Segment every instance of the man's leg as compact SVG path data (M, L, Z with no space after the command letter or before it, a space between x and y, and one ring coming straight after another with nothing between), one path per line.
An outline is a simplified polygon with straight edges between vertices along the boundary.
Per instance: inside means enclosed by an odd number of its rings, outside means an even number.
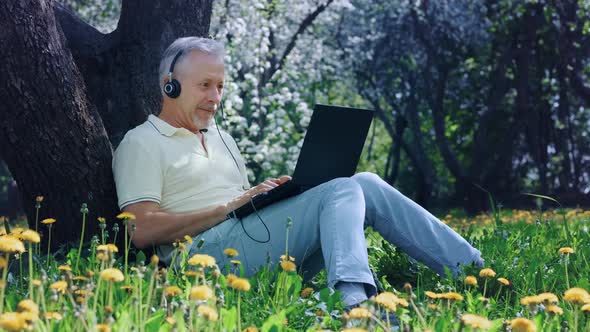
M298 265L310 258L316 258L321 251L327 272L329 286L339 288L344 287L343 292L349 291L345 283L357 283L367 288L370 294L375 293L375 285L368 264L368 257L364 233L365 203L361 187L354 181L349 178L339 178L320 185L301 194L275 204L243 218L243 227L238 219L230 219L196 237L194 243L204 240L202 249L191 248L191 254L198 252L215 256L221 267L230 261L222 253L224 249L230 247L236 249L240 254L239 258L250 276L261 266L270 262L276 265L280 256L285 254L287 217L293 219L292 227L289 233L289 255L294 257ZM254 240L264 241L269 237L261 218L270 231L270 240L266 243L259 243Z
M480 252L474 248L462 237L423 208L405 196L374 174L365 172L354 175L352 179L359 183L363 191L366 204L366 225L372 227L378 232L389 242L399 247L410 256L422 262L441 275L445 275L444 266L448 267L454 275L459 273L462 265L474 263L483 267L483 262Z

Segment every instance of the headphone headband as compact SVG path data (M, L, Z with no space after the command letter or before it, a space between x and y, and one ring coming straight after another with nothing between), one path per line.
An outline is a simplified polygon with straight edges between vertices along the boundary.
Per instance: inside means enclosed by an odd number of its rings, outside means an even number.
M171 82L171 79L175 64L180 56L181 56L183 52L181 49L175 56L172 61L169 70L169 79Z

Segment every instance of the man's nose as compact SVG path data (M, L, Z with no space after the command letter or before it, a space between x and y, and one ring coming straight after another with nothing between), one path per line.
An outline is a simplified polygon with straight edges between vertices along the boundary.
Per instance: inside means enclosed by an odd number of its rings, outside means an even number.
M216 104L217 104L220 102L223 92L218 90L217 88L213 89L210 90L212 90L209 94L209 99Z

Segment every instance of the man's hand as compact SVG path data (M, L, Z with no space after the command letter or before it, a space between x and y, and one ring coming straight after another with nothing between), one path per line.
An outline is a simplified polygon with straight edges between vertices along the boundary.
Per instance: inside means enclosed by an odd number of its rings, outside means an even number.
M233 200L227 203L226 206L227 214L239 207L247 203L250 199L256 195L266 192L290 180L292 176L284 175L278 178L270 178L261 183L256 186L251 188Z

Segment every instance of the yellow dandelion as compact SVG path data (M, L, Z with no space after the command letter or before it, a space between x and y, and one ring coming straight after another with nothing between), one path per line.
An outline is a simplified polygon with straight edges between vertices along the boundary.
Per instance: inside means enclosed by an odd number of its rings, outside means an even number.
M197 312L208 320L211 321L217 321L219 316L215 308L205 304L201 304L197 309Z
M520 302L521 302L522 305L537 305L544 301L543 300L543 299L536 295L532 295L534 296L527 296L522 298Z
M402 306L403 307L408 307L409 305L409 304L406 299L402 298L398 298L397 304Z
M106 253L100 252L96 255L96 259L100 261L106 261L110 260L110 255Z
M41 221L42 224L46 224L50 225L56 222L56 219L52 218L46 218Z
M257 332L259 331L255 326L251 326L247 328L242 331L243 332Z
M159 262L159 257L156 255L152 255L151 259L150 260L151 264L155 266L157 266Z
M559 254L566 255L567 255L575 253L574 249L570 247L563 247L558 250Z
M296 271L296 266L293 262L289 261L281 261L280 265L282 269L286 272L292 272Z
M52 283L49 288L58 292L62 294L64 294L67 289L67 285L68 286L66 281L59 281Z
M193 265L191 266L211 267L215 266L216 262L214 257L208 255L202 254L195 254L188 260L188 264Z
M472 328L485 329L489 329L491 326L491 322L485 317L480 316L472 314L464 314L461 318L463 324Z
M203 276L203 273L198 271L193 270L189 270L184 273L187 277L199 277Z
M83 282L88 281L88 278L84 276L76 276L72 279L75 281L81 281Z
M39 279L33 279L32 282L33 285L38 287L42 285L42 281Z
M545 292L538 295L540 301L546 305L559 303L559 301L558 297L554 294L549 292Z
M19 313L15 312L6 312L0 315L0 327L8 331L21 331L27 328L27 323Z
M117 216L118 219L122 219L135 220L136 218L137 217L133 214L129 212L123 212L118 215Z
M390 292L384 292L382 293L377 295L374 300L376 303L382 306L391 311L396 311L397 307L398 299L396 295Z
M43 201L44 199L44 197L42 196L37 196L36 198L36 202L40 202L39 203Z
M29 242L34 243L39 243L40 241L40 235L36 231L29 229L27 229L18 235L18 237L20 240Z
M350 319L359 319L370 318L371 316L371 314L369 310L365 308L353 308L349 313L348 315Z
M569 288L564 294L564 300L568 302L578 304L582 304L590 302L590 295L585 289L579 288Z
M552 315L562 315L563 313L563 309L555 305L549 305L545 307L545 311Z
M51 311L47 312L46 312L44 316L46 320L56 320L58 321L63 319L63 317L60 313Z
M103 280L111 282L120 282L124 280L125 278L123 274L119 269L115 268L109 268L100 272L100 278Z
M0 236L0 250L1 252L10 253L15 253L17 252L22 253L25 251L24 244L18 239L12 236L6 235L8 236Z
M479 296L478 299L480 302L484 302L484 303L489 301L489 299L483 296Z
M191 289L189 298L192 300L204 301L208 300L213 297L213 291L209 287L205 285L200 285L202 286L196 286Z
M72 271L71 267L70 267L67 265L60 265L58 268L59 271Z
M7 267L8 263L6 259L2 256L0 256L0 269L3 269Z
M437 310L438 308L437 304L431 303L430 304L429 302L428 307L433 310Z
M111 330L111 328L106 324L100 324L96 325L96 331L99 332L110 332Z
M107 220L103 217L98 217L97 219L99 223L105 223L106 221Z
M313 293L314 289L310 287L308 287L304 289L301 291L300 297L305 299L307 298Z
M240 265L241 263L241 261L239 260L230 260L230 263L234 265Z
M119 287L121 288L119 289L123 290L128 293L131 294L134 290L135 289L134 286L130 285L124 285Z
M284 261L288 259L287 258L285 255L281 255L280 258L280 260ZM294 262L295 260L295 258L291 256L290 257L289 255L288 260Z
M100 245L96 247L96 250L100 252L104 252L111 253L115 252L116 254L118 251L118 247L114 244L103 244L105 245Z
M232 248L227 248L222 252L229 257L234 257L239 255L238 251L236 249Z
M496 276L496 272L489 268L485 268L480 271L479 276L483 278L492 278Z
M169 286L164 289L164 296L167 297L171 297L176 296L181 294L182 292L180 288L176 286Z
M478 283L476 277L474 276L467 276L464 281L465 283L466 284L472 286L477 286Z
M441 298L443 298L452 301L463 301L463 296L455 292L450 292L442 294L441 293Z
M346 328L341 331L343 332L367 332L367 330L366 329L353 327L354 328Z
M586 314L590 314L590 303L586 304L581 307L581 311L585 313Z
M508 279L504 278L503 279L502 277L497 279L498 282L505 286L510 286L510 281Z
M532 321L525 318L517 318L510 321L510 326L513 332L536 332L536 325Z
M19 302L17 306L18 311L22 311L31 312L38 315L39 311L39 307L38 306L35 302L30 299L24 299Z
M236 277L230 284L230 288L231 287L237 290L247 292L250 290L251 286L249 281L248 280L248 279Z
M431 299L438 299L440 298L440 294L434 293L436 292L429 291L425 291L425 295Z
M184 238L186 242L190 245L194 242L193 241L192 237L188 236L190 235L185 235Z
M176 323L176 319L175 319L171 316L167 316L169 317L166 317L165 321L171 325L175 325Z
M87 295L87 291L83 289L77 289L79 290L75 290L74 293L76 295L82 296L86 296Z

